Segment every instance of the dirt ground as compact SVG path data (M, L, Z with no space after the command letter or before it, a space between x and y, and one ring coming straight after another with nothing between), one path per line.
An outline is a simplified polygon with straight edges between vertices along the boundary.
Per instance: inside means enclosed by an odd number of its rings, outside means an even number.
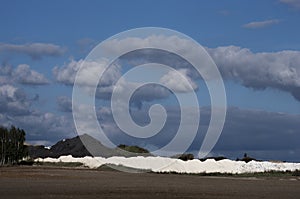
M80 199L91 198L137 198L141 199L148 198L214 198L222 199L249 198L270 198L279 199L300 198L300 177L294 177L243 178L239 177L214 177L190 175L165 174L143 173L128 173L113 171L104 171L85 169L39 167L6 167L0 168L0 199L25 198L76 198Z

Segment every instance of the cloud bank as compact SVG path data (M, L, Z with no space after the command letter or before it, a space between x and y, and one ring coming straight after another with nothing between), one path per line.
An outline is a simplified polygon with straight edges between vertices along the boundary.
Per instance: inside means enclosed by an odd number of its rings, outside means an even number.
M29 56L33 59L40 59L43 57L48 56L52 56L54 57L63 55L65 53L66 49L60 46L54 44L46 43L37 43L19 44L0 43L0 52L25 54Z
M223 46L225 47L207 48L206 49L218 67L222 75L225 80L234 81L246 87L256 89L263 89L270 88L288 92L296 99L300 102L300 51L285 50L276 52L262 52L254 53L249 49L236 46ZM123 56L119 60L121 63L109 68L106 72L102 81L102 86L99 90L98 96L109 99L108 97L110 94L116 81L121 77L121 69L122 62L133 66L145 63L161 63L172 67L182 74L191 84L193 89L197 89L195 82L201 77L189 63L181 59L166 52L160 52L148 50L139 51ZM165 45L170 45L175 48L179 45L187 46L188 42L185 39L174 37L168 39L158 36L143 39L137 38L130 38L119 41L114 40L106 44L107 52L116 52L128 45L138 46L140 42L148 43L155 42L165 43ZM76 73L84 60L75 61L73 60L61 67L56 67L52 70L56 80L61 83L68 85L73 85ZM91 63L87 63L82 76L77 78L83 83L88 84L89 79L98 78L97 74L104 70L102 64ZM161 81L171 87L180 92L189 92L186 86L177 82L181 79L173 73L169 73L162 78ZM191 52L186 52L186 56L199 56Z

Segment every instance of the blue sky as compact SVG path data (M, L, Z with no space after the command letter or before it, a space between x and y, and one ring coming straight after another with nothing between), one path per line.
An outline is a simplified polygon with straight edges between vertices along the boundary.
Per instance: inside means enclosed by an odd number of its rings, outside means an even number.
M295 161L300 161L300 145L294 141L300 138L300 56L300 4L298 0L233 1L5 1L1 0L0 15L0 87L0 111L0 124L5 125L14 124L26 130L28 142L50 145L63 138L76 136L75 129L69 107L73 88L68 84L69 80L59 76L72 62L76 63L85 58L91 49L100 42L120 32L135 28L146 27L160 27L173 29L189 36L205 47L216 63L224 78L229 110L223 133L213 153L234 158L246 152L262 159L281 159ZM198 95L203 106L209 105L208 97L199 91ZM198 145L194 144L190 150L196 149ZM227 138L233 135L238 140ZM121 138L115 138L115 142L120 142ZM156 145L154 138L150 145ZM99 102L103 107L106 102ZM55 67L59 73L53 72ZM165 104L171 103L170 98ZM229 55L233 55L233 61ZM249 117L247 121L242 119ZM107 121L111 122L110 116Z

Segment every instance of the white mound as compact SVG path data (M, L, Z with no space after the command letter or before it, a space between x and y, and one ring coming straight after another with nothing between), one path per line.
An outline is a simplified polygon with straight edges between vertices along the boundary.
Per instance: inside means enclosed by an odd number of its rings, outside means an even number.
M39 158L34 161L39 162L79 162L90 168L97 168L105 164L121 165L127 167L146 170L150 170L154 172L166 172L189 173L233 173L233 174L261 172L272 171L291 171L300 170L300 163L282 163L262 162L252 161L247 163L240 161L234 161L226 159L218 161L211 159L202 162L196 159L188 161L184 161L177 159L168 158L164 157L132 157L128 158L122 157L112 157L108 158L96 157L91 157L75 158L71 156L62 156L57 159L53 158L44 158L46 159Z

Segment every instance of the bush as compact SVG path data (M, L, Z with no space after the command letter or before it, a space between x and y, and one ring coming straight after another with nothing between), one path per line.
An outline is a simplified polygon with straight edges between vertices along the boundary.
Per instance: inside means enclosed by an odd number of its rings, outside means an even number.
M237 158L236 161L243 161L247 163L251 161L260 161L247 155L247 153L245 153L243 158L241 159Z
M178 159L180 159L184 161L193 160L194 159L194 155L189 153L190 154L183 154L178 157Z
M296 171L292 172L292 176L300 176L300 170L294 170Z
M219 156L215 157L210 157L198 159L201 161L202 161L202 162L207 160L208 159L212 159L216 161L218 161L222 160L227 159L226 157L222 156Z

